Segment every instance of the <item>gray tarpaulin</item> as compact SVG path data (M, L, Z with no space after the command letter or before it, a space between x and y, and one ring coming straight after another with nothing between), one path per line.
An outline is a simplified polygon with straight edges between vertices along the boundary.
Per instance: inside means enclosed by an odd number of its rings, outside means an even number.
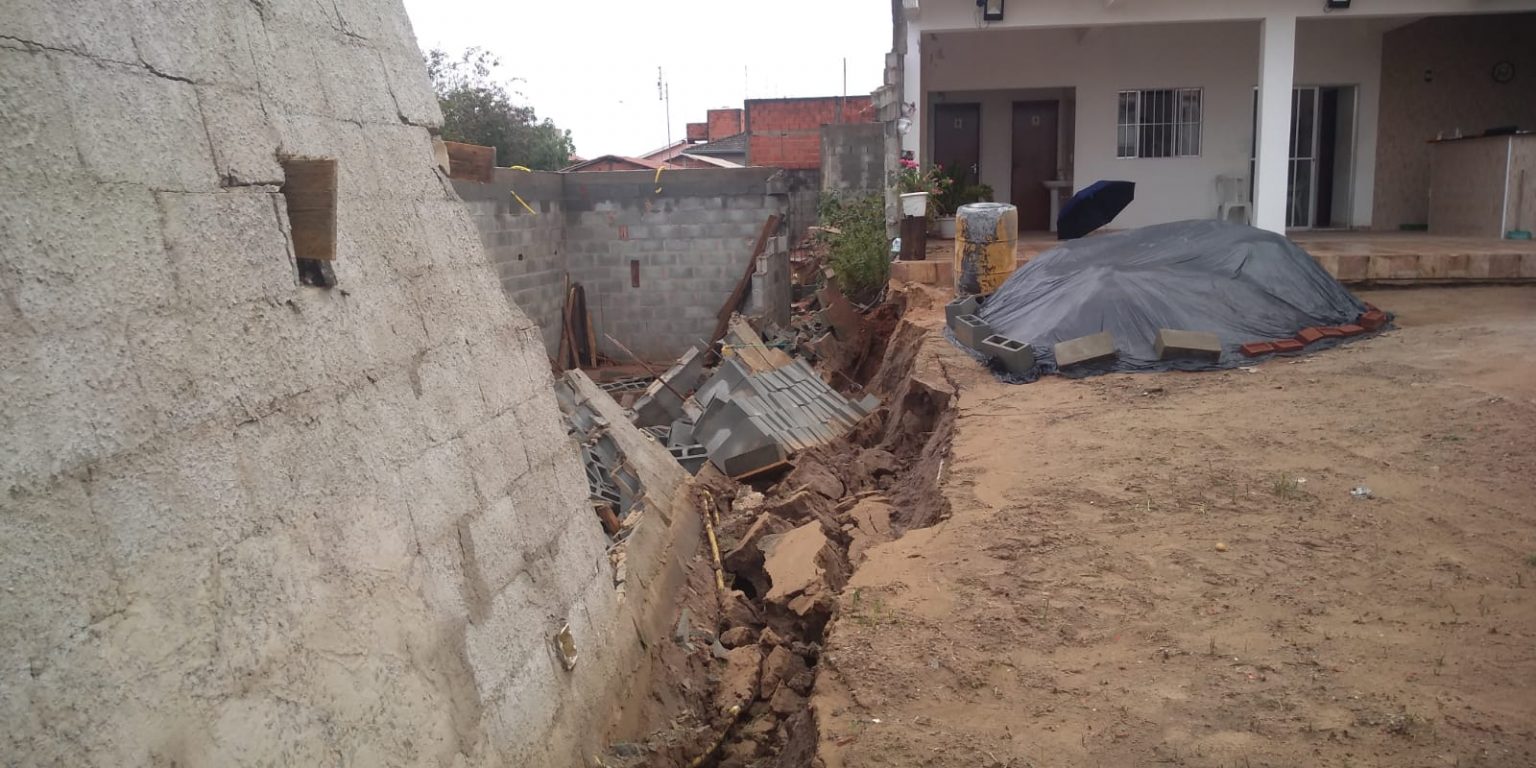
M1354 323L1367 308L1299 246L1282 236L1247 226L1213 220L1195 220L1158 225L1071 241L1038 256L1017 271L983 304L980 315L996 333L1034 345L1037 357L1037 374L1056 372L1053 346L1058 342L1107 331L1113 335L1119 355L1114 359L1064 372L1073 375L1119 371L1220 369L1252 363L1237 350L1244 343L1291 338L1303 328ZM1154 348L1156 332L1161 328L1215 333L1224 347L1220 360L1158 360ZM1309 352L1338 342L1330 339L1307 346Z

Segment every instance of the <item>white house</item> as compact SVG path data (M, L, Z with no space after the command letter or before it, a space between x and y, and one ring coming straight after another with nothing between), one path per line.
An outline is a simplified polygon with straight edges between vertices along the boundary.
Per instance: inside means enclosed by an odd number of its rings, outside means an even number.
M1115 223L1121 227L1217 215L1220 204L1251 198L1251 222L1267 229L1419 227L1428 221L1432 140L1536 125L1536 0L982 0L901 0L907 35L902 77L904 121L903 151L920 160L968 170L995 190L996 199L1019 205L1021 230L1046 230L1053 187L1072 191L1104 178L1137 182L1137 199Z

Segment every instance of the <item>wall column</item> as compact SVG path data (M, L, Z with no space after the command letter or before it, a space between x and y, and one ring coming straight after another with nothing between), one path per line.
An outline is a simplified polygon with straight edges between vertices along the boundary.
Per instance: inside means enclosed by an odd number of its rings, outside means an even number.
M922 66L921 33L917 27L909 21L907 25L907 43L903 61L903 86L902 97L903 115L910 120L910 126L901 139L902 151L912 151L914 157L921 160L922 151L921 134L923 122L923 106L921 72Z
M1297 20L1295 16L1271 16L1262 21L1260 61L1258 129L1256 152L1256 175L1254 187L1254 226L1281 234L1285 233L1288 185Z

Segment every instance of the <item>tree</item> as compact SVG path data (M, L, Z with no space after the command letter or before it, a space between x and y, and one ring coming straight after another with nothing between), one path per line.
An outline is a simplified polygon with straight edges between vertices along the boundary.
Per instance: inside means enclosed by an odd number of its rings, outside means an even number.
M558 128L548 117L540 120L532 107L514 104L513 95L521 96L493 78L493 72L501 64L494 56L480 48L470 48L458 59L453 59L444 51L434 48L424 57L444 118L442 137L447 140L496 147L498 166L520 165L537 170L557 170L569 164L574 147L569 131Z

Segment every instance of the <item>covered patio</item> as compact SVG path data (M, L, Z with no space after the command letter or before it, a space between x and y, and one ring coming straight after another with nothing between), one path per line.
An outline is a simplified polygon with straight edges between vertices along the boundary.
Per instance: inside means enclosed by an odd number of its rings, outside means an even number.
M1405 285L1454 283L1458 284L1536 282L1536 241L1440 236L1417 232L1309 231L1289 233L1292 238L1340 281L1349 284ZM929 238L925 260L893 262L892 279L944 286L953 286L954 240ZM1021 234L1017 247L1017 262L1019 266L1060 243L1052 236L1042 233Z

